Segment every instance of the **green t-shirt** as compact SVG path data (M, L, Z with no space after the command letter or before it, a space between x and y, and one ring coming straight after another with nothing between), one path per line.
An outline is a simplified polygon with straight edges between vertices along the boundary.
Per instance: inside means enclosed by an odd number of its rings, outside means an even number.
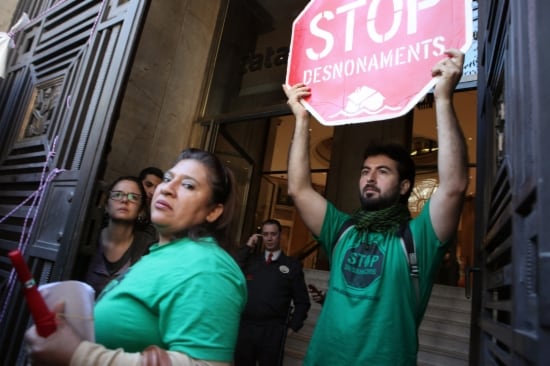
M420 215L409 222L416 249L419 271L420 300L418 305L406 255L398 235L372 232L367 235L353 227L346 231L339 243L335 245L340 228L350 216L339 211L329 202L319 240L330 257L331 267L328 292L303 364L313 366L328 365L372 365L381 366L415 365L418 346L417 330L430 297L434 276L444 253L444 244L437 239L430 220L428 202Z
M155 244L150 249L150 253L135 264L124 274L110 283L101 294L94 309L96 341L110 349L121 348L128 352L139 352L151 345L157 345L164 349L183 352L194 358L207 360L228 362L232 360L238 332L240 316L247 299L246 281L240 269L230 255L216 244L212 238L204 238L196 242L189 239L183 239L161 246Z

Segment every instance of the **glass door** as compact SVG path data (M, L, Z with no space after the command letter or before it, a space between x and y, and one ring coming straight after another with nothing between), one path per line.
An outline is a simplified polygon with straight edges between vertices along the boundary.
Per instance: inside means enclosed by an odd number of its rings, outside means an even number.
M235 177L238 202L235 217L231 227L231 236L234 245L238 246L247 240L255 225L254 212L259 189L259 182L261 178L262 167L265 150L266 140L268 133L269 120L262 119L244 121L220 124L213 151L232 171Z
M279 220L282 226L281 248L288 255L300 258L306 268L315 268L317 253L317 243L303 222L287 193L287 167L288 151L294 128L294 116L284 115L227 123L219 123L213 151L231 168L236 178L239 203L236 217L232 227L232 236L235 246L242 245L258 228L264 220L271 218ZM333 128L314 123L311 130L311 151L310 156L313 186L324 195L331 154Z

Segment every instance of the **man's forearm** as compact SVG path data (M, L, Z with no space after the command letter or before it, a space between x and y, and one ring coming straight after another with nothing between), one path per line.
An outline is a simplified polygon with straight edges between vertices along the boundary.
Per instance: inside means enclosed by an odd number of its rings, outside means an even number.
M459 193L465 191L468 183L467 158L467 152L465 139L460 125L457 119L455 111L451 100L436 100L436 113L439 151L438 152L438 170L440 186L447 187L452 191L456 190Z
M457 118L453 103L454 91L461 78L464 60L464 54L457 49L450 49L445 52L448 57L437 64L432 70L432 75L439 77L434 91L438 139L438 165L439 185L442 189L444 198L442 203L451 197L462 196L467 187L468 181L466 144L462 130Z
M326 211L327 202L318 192L314 190L311 183L309 153L309 123L310 117L308 113L301 103L302 98L308 97L311 93L310 88L301 83L290 87L283 84L283 88L288 98L288 103L296 119L294 134L289 153L288 170L288 193L293 199L296 207L309 230L315 235L319 235Z
M305 187L310 187L311 184L309 153L309 117L301 116L296 118L294 133L289 153L288 172L288 186L289 194L293 195Z

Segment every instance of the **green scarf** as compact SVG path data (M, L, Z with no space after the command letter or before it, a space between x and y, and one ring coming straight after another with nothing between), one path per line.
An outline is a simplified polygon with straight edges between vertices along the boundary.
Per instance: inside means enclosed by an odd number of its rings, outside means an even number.
M387 208L374 211L366 211L362 209L356 210L352 216L355 223L355 228L358 230L363 230L377 232L396 232L400 226L410 220L411 216L407 206L401 203L397 203Z

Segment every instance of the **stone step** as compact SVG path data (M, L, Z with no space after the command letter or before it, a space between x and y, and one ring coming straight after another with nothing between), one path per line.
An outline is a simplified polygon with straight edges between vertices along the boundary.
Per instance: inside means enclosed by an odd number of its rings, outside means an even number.
M283 366L302 366L303 362L303 356L299 355L298 357L294 357L292 354L288 353L286 353L284 357L283 364Z
M435 332L424 330L419 330L419 345L427 347L424 349L430 349L435 348L441 352L450 353L458 357L461 357L468 354L469 350L469 337L462 337L451 334L447 334L440 332Z
M435 324L427 324L419 329L419 344L426 349L430 349L434 348L441 352L445 352L455 354L455 357L467 358L469 350L469 329L459 325L447 323L440 323L439 326ZM310 340L312 330L302 328L299 332L288 338L286 345L287 351L290 349L296 353L304 355Z
M294 363L289 363L295 360L299 360L300 366L305 356L310 339L310 337L305 337L298 332L297 334L293 334L292 336L287 338L287 341L285 345L285 362L288 358L289 365L292 365ZM286 361L283 366L287 366Z
M420 347L417 358L417 366L468 366L468 358L464 359L463 357L455 357L448 353L443 354L439 352L439 350L432 348L426 348Z
M455 298L463 298L468 301L470 301L465 296L465 289L462 287L453 286L437 284L434 284L432 291L433 294L441 296L445 296Z
M289 348L294 350L298 350L304 353L307 348L308 345L312 335L304 334L301 329L298 333L293 334L287 338L285 345L285 348Z
M421 334L420 338L418 358L418 366L429 366L464 366L468 365L468 351L469 343L465 340L459 340L446 337L442 337L439 335L426 336ZM290 365L300 365L306 353L309 339L296 337L292 339L288 338L285 350L285 366Z
M438 332L446 334L452 334L460 337L469 338L470 334L470 326L469 322L458 321L454 321L447 319L432 318L428 317L424 317L420 327L420 331L424 330L425 331Z
M459 290L451 292L445 289L441 289L442 286L435 285L430 298L429 305L442 306L454 308L454 309L469 312L471 311L471 300L466 298L463 293L463 289L459 288L455 288Z
M424 315L424 319L430 319L435 321L439 320L443 322L446 321L452 321L458 323L470 324L470 318L471 316L470 311L448 307L429 304Z
M471 302L469 301L458 298L443 297L435 295L432 295L428 306L433 306L446 307L454 309L458 311L469 312L471 311Z

